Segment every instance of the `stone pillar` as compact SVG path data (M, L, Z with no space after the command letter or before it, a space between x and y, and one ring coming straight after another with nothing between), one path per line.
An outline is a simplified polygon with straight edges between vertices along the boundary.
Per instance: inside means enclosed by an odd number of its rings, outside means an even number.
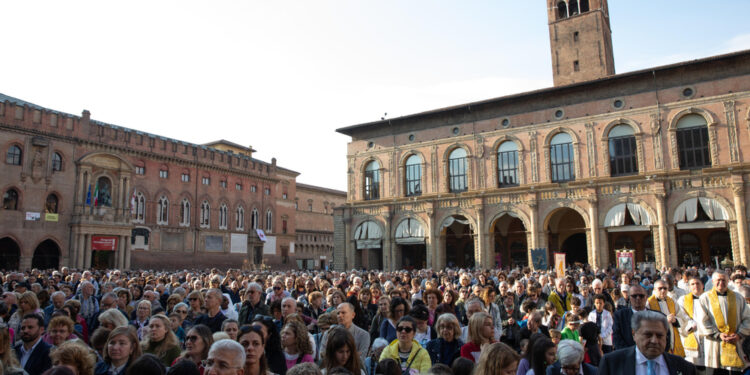
M526 228L528 233L527 247L528 259L528 265L533 269L533 263L531 251L533 249L539 248L538 233L538 211L537 213L538 204L536 200L528 201L529 211L529 228Z
M112 202L115 209L115 220L118 221L122 217L124 217L123 197L124 195L124 178L120 176L118 183L118 187L117 198L116 202Z
M386 213L385 218L383 245L384 249L383 250L383 254L388 253L390 256L392 265L390 266L395 268L394 245L394 241L391 235L391 215L388 213ZM383 267L387 267L385 263L383 263Z
M602 266L599 248L599 234L598 211L598 198L595 196L588 199L589 205L589 215L590 237L590 258L589 263L597 268Z
M671 264L678 265L678 248L677 229L676 224L667 224L667 228L668 246L664 248L666 249L664 256L664 263L662 263L662 267L667 267Z
M484 226L484 211L481 205L475 206L476 216L475 241L475 263L477 267L485 268L489 268L487 243L487 235Z
M116 269L122 269L124 264L124 236L118 236L118 240L116 257L115 266Z
M428 240L429 242L426 247L426 259L427 267L437 270L439 269L437 266L437 247L439 235L437 234L436 221L434 211L428 211L428 228L426 228L428 232Z
M123 250L124 256L123 268L127 270L130 269L131 261L131 249L130 242L131 236L124 236L125 241L124 242Z
M667 224L667 216L665 204L666 193L656 193L655 195L657 202L657 216L659 232L659 249L656 248L656 243L654 249L655 253L656 267L659 269L667 263L670 243L669 238Z
M85 268L87 269L91 267L92 250L91 245L92 236L90 234L86 234L85 237L85 245L83 253L83 257L81 262L82 266L81 268Z
M607 232L605 228L599 228L598 244L600 249L599 254L598 260L599 264L598 267L605 267L613 262L610 258L610 253L607 238Z
M344 270L351 270L354 266L354 255L355 250L354 241L352 237L351 228L351 219L345 217L344 222L345 243L345 247L346 251L345 261L340 262L344 265Z
M737 225L738 239L739 262L744 265L748 265L748 229L746 213L744 190L744 184L741 182L732 186L734 202L734 207Z

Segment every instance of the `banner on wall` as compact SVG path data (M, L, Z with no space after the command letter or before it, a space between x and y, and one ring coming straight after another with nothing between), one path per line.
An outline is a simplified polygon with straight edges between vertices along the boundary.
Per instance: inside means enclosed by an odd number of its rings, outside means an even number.
M118 238L115 236L91 236L91 250L104 251L115 251L117 246L117 242Z
M25 217L26 221L40 221L41 215L41 213L37 212L26 212L26 213Z
M555 270L557 274L557 277L563 277L565 274L566 262L565 257L566 253L556 253L558 252L554 253L555 266Z
M548 254L546 248L536 248L531 250L532 263L534 270L547 270L549 266L548 263Z

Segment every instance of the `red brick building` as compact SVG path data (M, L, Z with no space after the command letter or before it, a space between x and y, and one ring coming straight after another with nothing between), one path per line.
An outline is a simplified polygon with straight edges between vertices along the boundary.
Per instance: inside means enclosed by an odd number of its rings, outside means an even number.
M357 267L381 268L466 266L531 265L533 248L550 259L555 252L565 253L567 261L603 266L615 263L615 250L632 249L636 262L655 262L657 266L708 263L727 260L749 264L747 206L750 138L750 50L622 74L615 74L607 0L547 0L555 87L342 128L337 131L352 137L347 150L348 172L347 204L336 209L335 268L342 269Z
M270 163L253 158L253 149L223 140L202 145L193 144L92 120L87 110L79 117L45 108L0 93L0 145L5 156L0 174L3 204L0 214L0 269L49 268L65 265L79 268L100 267L136 268L237 267L264 264L276 267L292 267L296 264L297 212L295 206L298 173L278 166L273 158ZM332 232L332 215L327 222L322 221L317 229Z

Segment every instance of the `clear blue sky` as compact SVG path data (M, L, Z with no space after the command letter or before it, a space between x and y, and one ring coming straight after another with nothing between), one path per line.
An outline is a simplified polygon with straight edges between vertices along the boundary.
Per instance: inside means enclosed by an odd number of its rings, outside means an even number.
M336 128L379 119L386 111L390 117L551 86L552 82L545 0L443 1L436 0L330 1L118 1L10 1L3 5L1 79L0 92L48 107L78 115L87 108L97 120L196 143L204 143L222 138L256 148L259 159L277 158L280 165L301 172L297 181L340 189L346 187L346 144L349 138L334 132ZM697 1L610 0L610 10L617 73L750 48L750 30L747 26L750 0Z

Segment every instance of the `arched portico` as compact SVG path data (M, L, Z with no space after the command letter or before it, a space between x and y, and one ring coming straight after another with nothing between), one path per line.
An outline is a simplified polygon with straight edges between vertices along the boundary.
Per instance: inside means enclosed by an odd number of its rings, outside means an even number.
M561 207L550 212L545 220L544 228L547 234L547 238L549 257L548 259L553 259L554 252L561 252L566 254L566 264L571 265L575 263L588 264L589 262L588 228L585 214L571 207Z
M19 270L20 254L20 248L17 242L13 238L9 237L0 238L0 270Z
M55 269L59 268L61 254L59 245L55 241L48 239L43 241L36 247L32 260L32 268L36 268L44 270L47 269Z
M493 267L510 267L512 268L517 266L524 267L528 265L528 256L529 232L523 220L515 212L504 212L495 217L491 225L489 232L492 243L491 247L493 250Z
M448 267L475 267L479 261L479 257L475 250L475 227L467 217L459 214L455 214L447 217L441 222L440 231L440 235L443 246L444 260L443 264Z

